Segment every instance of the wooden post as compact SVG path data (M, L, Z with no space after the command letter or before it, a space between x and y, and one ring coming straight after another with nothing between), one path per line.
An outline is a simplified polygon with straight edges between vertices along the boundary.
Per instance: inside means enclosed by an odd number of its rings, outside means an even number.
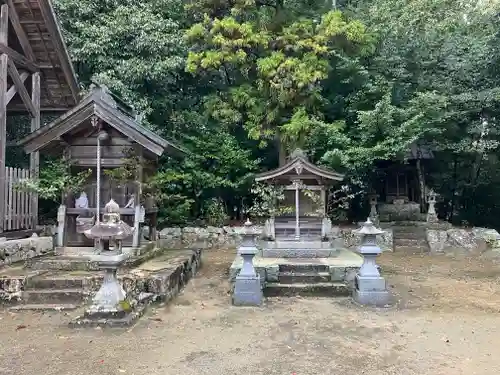
M132 248L139 248L140 244L141 234L141 198L142 194L143 170L143 165L144 161L142 152L143 151L140 145L136 144L134 146L134 151L137 156L139 160L139 164L137 167L137 176L135 176L137 180L137 185L134 203L135 207L134 216L134 230Z
M295 202L296 218L295 237L297 240L300 239L300 204L299 199L300 194L299 187L299 183L297 180L295 183Z
M8 87L7 86L7 79L8 57L5 53L0 56L0 234L4 231L5 216L7 211L6 202L6 141L7 131L6 127L7 117L7 108L6 95ZM7 45L8 37L8 4L3 4L0 9L0 44L4 44Z
M40 74L41 73L37 72L32 75L32 92L31 99L33 106L35 110L35 115L31 121L31 132L37 131L40 127ZM39 152L37 151L30 154L30 164L31 178L37 179L39 175L39 169L40 165ZM34 215L32 226L34 230L38 222L38 195L33 193L32 198L32 202L31 202Z
M323 217L327 216L326 215L326 191L325 186L322 186L320 192L321 196L322 212Z
M65 221L66 223L66 205L62 204L59 207L57 217L58 226L57 229L57 246L61 248L64 247Z
M156 212L151 215L149 225L150 223L150 241L155 241L153 242L157 243L158 234L157 233L157 212Z

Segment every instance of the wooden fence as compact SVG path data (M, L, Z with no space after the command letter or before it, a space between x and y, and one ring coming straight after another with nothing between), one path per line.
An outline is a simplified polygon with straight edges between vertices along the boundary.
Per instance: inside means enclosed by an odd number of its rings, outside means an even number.
M25 192L15 188L17 183L30 177L30 173L29 169L14 168L6 167L6 190L4 206L6 207L3 227L5 231L13 231L18 230L33 229L36 219L37 214L33 209L33 193Z

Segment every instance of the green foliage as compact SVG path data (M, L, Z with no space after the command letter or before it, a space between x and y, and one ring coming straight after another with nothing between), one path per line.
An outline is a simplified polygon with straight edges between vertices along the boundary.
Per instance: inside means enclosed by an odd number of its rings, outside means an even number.
M248 210L248 214L253 217L260 218L265 218L273 216L278 216L293 212L295 207L286 206L281 203L285 200L284 188L280 187L261 183L256 183L251 187L251 192L253 195L252 204Z
M40 170L39 177L35 179L25 179L20 181L16 187L21 190L37 193L40 198L55 201L61 203L65 194L70 193L76 193L80 191L82 187L86 184L92 172L91 170L77 172L71 171L71 164L63 159L56 159L58 160L48 161L44 167Z
M251 215L264 216L277 212L271 203L281 195L262 186L252 188L253 173L277 166L277 137L288 152L297 147L307 149L313 159L346 175L345 186L329 195L329 216L339 218L362 212L360 205L367 187L373 179L374 167L380 160L404 161L408 146L416 141L432 145L435 157L424 169L426 183L436 189L443 198L439 213L451 221L500 226L499 160L500 56L497 13L500 9L499 3L467 0L346 0L336 2L338 9L332 10L331 0L164 0L124 1L56 0L56 6L79 78L85 89L93 80L103 83L145 115L145 124L160 134L182 143L191 153L182 161L162 158L158 175L143 185L144 195L158 197L162 224L182 223L208 217L217 218L243 212L242 204L252 205ZM129 166L108 173L117 181L131 180L134 168Z
M192 216L191 212L194 201L185 196L183 192L183 183L186 177L183 173L176 172L175 170L169 169L160 172L147 181L142 191L145 198L154 198L159 209L159 225L162 226L166 224L182 224L187 222Z
M208 225L215 226L222 226L227 223L228 217L224 203L221 199L213 198L205 202L204 207L204 217L205 221Z
M122 163L119 167L110 169L103 170L103 174L109 177L111 181L115 182L119 185L132 181L138 181L139 166L141 161L132 148L125 148L123 151L123 158L121 159Z
M214 119L229 126L243 126L251 139L258 140L263 144L279 134L287 141L289 150L295 148L311 131L314 121L309 120L309 116L321 116L320 109L326 100L322 95L322 85L331 73L341 69L344 61L364 54L370 49L371 39L362 23L354 20L349 20L339 11L331 11L324 14L318 13L316 18L307 18L299 14L293 14L284 18L281 11L284 5L276 1L274 13L269 11L255 12L256 1L237 2L220 17L205 15L203 21L195 24L186 32L186 39L191 48L186 65L186 71L201 77L208 76L218 81L216 93L209 97L206 103L207 112Z

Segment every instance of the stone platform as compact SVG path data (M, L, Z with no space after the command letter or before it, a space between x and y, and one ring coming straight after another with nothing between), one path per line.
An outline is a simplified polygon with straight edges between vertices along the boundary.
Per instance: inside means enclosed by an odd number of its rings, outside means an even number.
M266 296L299 294L304 295L324 295L328 296L347 295L354 286L354 280L357 270L362 266L362 257L351 251L343 249L337 249L334 256L309 258L263 257L260 253L252 260L256 271L260 276L261 284ZM230 268L230 282L233 283L241 268L243 260L237 255Z
M0 306L7 307L15 311L26 310L68 310L75 309L83 305L94 296L102 283L103 275L102 271L76 270L62 270L25 268L21 265L0 268ZM169 301L177 294L197 271L201 265L201 250L164 250L156 252L157 256L138 265L123 268L118 271L118 277L122 282L128 298L139 303L146 293L149 297L148 301Z
M93 248L65 247L63 248L56 248L54 255L27 259L24 267L35 270L52 270L75 271L99 271L98 264L91 259L94 252ZM136 249L132 248L124 248L123 252L129 255L124 265L126 267L133 267L141 264L148 260L153 258L164 251L163 249L156 247L154 242L149 242Z
M278 239L274 241L267 241L261 240L259 246L261 249L261 256L264 258L320 258L337 257L338 250L329 242L318 240L285 240Z

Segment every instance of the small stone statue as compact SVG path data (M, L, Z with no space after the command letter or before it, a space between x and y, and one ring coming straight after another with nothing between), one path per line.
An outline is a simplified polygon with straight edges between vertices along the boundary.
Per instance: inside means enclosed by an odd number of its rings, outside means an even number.
M75 207L78 208L82 208L86 209L89 208L89 204L87 195L85 192L81 192L80 196L75 201Z
M129 199L127 203L124 208L133 208L135 204L135 195L131 194Z

